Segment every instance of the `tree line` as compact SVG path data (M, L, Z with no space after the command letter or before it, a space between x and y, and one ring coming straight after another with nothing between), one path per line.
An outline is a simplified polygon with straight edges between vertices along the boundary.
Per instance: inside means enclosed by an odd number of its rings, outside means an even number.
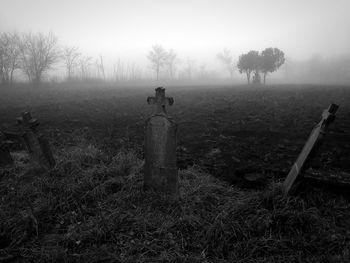
M261 83L261 73L263 76L263 82L265 85L267 75L276 71L283 65L285 61L284 52L277 48L267 48L260 53L257 51L252 50L245 54L240 55L236 65L229 49L225 48L222 52L217 54L217 59L220 60L228 72L231 78L233 77L236 67L241 74L246 73L248 85L251 83L251 74L254 73L253 78L253 84ZM171 79L173 78L176 62L177 55L172 49L168 51L159 45L153 46L147 57L149 60L155 73L157 81L161 70L163 70L169 73ZM192 63L188 61L188 66L186 69L187 73L191 76Z
M66 72L66 80L70 81L74 79L86 80L94 78L106 80L106 76L104 60L102 56L95 58L83 55L78 47L60 46L58 42L58 38L52 33L45 34L41 33L34 34L32 33L20 34L17 32L6 33L0 33L0 83L6 86L10 86L14 81L15 72L20 71L23 75L27 77L28 81L36 85L42 83L43 76L49 71L59 62L63 62ZM141 78L141 69L134 63L124 63L119 60L114 66L113 74L116 80L135 80ZM92 74L92 66L95 70L95 75Z
M2 33L0 36L0 74L1 82L6 85L12 84L14 80L14 72L19 69L27 76L28 80L34 83L39 84L44 73L51 69L51 67L59 58L59 51L57 47L57 38L51 33L45 35L40 33L36 34L31 33L19 35L19 34L15 32L13 33Z
M15 72L18 71L27 77L28 81L38 85L41 82L45 73L53 69L54 64L62 61L66 72L66 80L69 81L77 78L82 80L91 79L93 76L91 69L93 66L95 70L94 76L99 79L106 80L106 71L103 57L94 58L90 56L84 56L78 47L67 46L63 47L59 45L57 37L52 33L45 34L41 33L26 33L20 34L16 32L5 32L0 34L0 80L3 85L11 85L14 81ZM251 76L253 72L253 83L261 83L261 73L265 84L267 74L274 72L283 64L285 60L283 52L277 48L268 48L260 53L257 51L250 51L240 56L236 64L230 50L225 49L215 57L221 62L229 74L232 79L236 70L246 74L248 83L251 83ZM207 70L205 64L197 65L196 61L190 58L184 61L180 60L175 50L171 49L167 50L160 45L154 45L146 56L155 79L166 78L172 80L176 78L183 79L193 79L195 74L197 78L206 79L212 78L215 74ZM142 68L133 63L125 63L120 60L113 65L113 78L115 81L138 80L142 79L143 72ZM179 66L180 62L182 65L181 70Z

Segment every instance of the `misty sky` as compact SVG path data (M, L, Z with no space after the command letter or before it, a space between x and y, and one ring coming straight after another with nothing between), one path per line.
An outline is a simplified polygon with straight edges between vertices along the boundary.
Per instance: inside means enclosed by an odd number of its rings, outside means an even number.
M144 58L153 44L160 44L167 48L174 48L181 56L191 56L195 58L211 59L225 47L230 48L235 55L254 49L259 50L272 46L282 49L288 57L301 58L317 54L328 56L346 53L350 54L350 0L252 0L248 1L224 0L91 0L0 0L0 31L16 30L21 31L44 32L53 31L58 37L62 44L78 46L90 55L102 54L115 57L128 57L132 59Z

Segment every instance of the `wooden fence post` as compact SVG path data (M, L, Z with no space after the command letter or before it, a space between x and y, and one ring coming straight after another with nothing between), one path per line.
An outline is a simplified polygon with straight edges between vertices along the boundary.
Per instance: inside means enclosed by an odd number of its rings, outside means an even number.
M8 147L9 143L8 143L5 141L0 141L0 167L5 167L14 165L13 164L13 160Z

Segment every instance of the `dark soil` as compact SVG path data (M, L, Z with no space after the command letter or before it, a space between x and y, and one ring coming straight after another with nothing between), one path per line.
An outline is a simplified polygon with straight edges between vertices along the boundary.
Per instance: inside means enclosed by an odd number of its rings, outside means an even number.
M319 120L323 110L332 102L340 105L336 120L331 126L328 134L312 165L319 169L341 170L350 173L350 129L350 88L344 86L285 86L257 87L238 86L230 87L166 87L166 94L175 98L175 104L167 110L178 124L178 149L179 169L197 164L216 176L230 180L236 170L249 170L253 172L272 171L282 175L287 172L301 150L314 126ZM30 109L33 115L41 121L41 129L49 136L50 142L56 146L74 145L76 136L82 135L94 143L103 146L110 153L126 147L137 149L141 155L143 142L145 120L152 113L152 106L147 105L146 98L154 95L154 88L133 88L48 86L34 90L24 87L8 91L1 91L0 106L0 123L9 126L22 111Z

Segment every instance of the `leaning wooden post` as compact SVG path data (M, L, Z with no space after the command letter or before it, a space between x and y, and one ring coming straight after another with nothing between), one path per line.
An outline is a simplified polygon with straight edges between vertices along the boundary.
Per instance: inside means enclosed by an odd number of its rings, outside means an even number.
M37 128L39 124L38 120L32 118L30 112L24 112L21 117L17 118L17 123L23 126L25 132L24 139L25 145L30 155L41 164L44 164L44 166L52 167L55 165L55 161L47 140L45 139L43 135L38 135Z
M319 146L322 138L326 133L328 127L330 123L332 123L335 119L335 114L338 110L339 106L335 104L331 104L328 109L324 110L322 115L321 120L314 128L310 135L299 156L296 161L292 167L283 184L286 193L288 193L299 174L303 172L307 167L307 163L317 146Z
M177 126L173 119L168 116L166 110L166 105L172 105L174 102L173 98L165 97L165 89L161 87L157 88L155 97L148 97L147 103L155 105L155 112L147 121L146 125L145 146L145 160L144 183L144 189L153 189L174 194L178 194L178 176L176 152L177 138Z

